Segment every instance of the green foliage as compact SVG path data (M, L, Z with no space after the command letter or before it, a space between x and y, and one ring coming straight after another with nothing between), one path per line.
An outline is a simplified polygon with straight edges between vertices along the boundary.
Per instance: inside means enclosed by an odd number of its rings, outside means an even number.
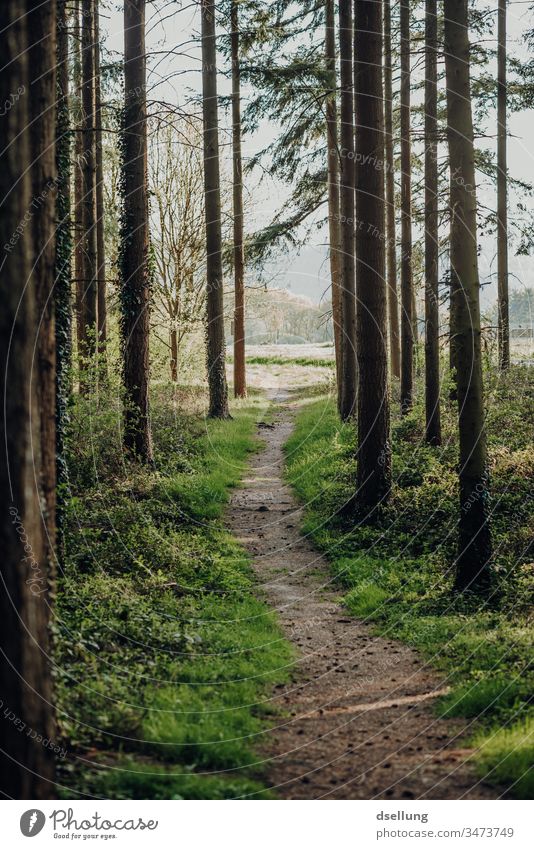
M71 489L66 525L66 563L59 581L56 643L58 716L67 749L89 755L93 767L82 770L71 757L59 769L66 794L87 793L114 798L228 798L261 792L255 747L261 741L269 714L267 685L286 680L291 650L280 633L270 610L253 596L253 582L245 552L218 522L230 487L237 485L254 442L255 421L264 413L260 402L237 404L231 421L206 421L193 414L177 413L166 401L154 399L155 469L143 469L121 455L119 403L112 389L90 409L90 400L80 398L73 412L70 447ZM237 775L216 770L238 769Z
M534 677L531 659L532 633L528 618L532 599L532 565L529 560L532 537L531 483L534 473L534 451L530 442L529 413L533 395L524 369L515 367L493 387L488 413L496 583L494 594L484 602L452 594L458 505L456 460L455 410L443 401L444 446L430 449L422 439L424 417L420 405L401 420L395 415L392 425L393 495L374 524L355 524L347 507L353 491L356 469L354 424L340 423L333 400L322 398L301 407L295 429L286 445L287 477L306 506L304 528L329 558L338 583L347 590L345 602L351 613L373 622L378 631L409 643L444 672L453 689L439 707L446 714L477 718L482 740L489 740L482 748L479 767L492 781L518 782L511 790L513 796L527 792L522 770L529 751L522 724L508 734L494 735L495 726L530 718ZM520 744L516 753L505 749L514 741ZM504 751L506 758L502 770L497 764Z

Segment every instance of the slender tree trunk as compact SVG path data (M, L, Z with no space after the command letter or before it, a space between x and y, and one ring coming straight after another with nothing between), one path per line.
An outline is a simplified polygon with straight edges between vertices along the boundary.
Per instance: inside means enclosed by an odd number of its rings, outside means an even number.
M510 364L508 275L508 236L507 213L507 69L506 0L499 0L498 9L498 70L497 93L497 183L498 227L497 234L498 270L498 345L499 365L501 369L507 369Z
M95 76L94 53L94 35L95 31L94 0L82 0L82 163L81 174L83 243L83 290L82 311L83 331L81 353L85 361L86 370L90 366L96 352L97 314L97 241L96 218L96 161L94 84ZM85 388L85 380L81 380L81 388Z
M207 363L209 390L209 417L229 418L228 393L225 368L225 345L224 330L222 248L218 123L215 11L215 3L209 0L201 0L202 44L202 76L203 98L205 209L206 225L207 277Z
M342 371L342 326L340 280L341 265L340 244L340 167L337 116L337 86L335 24L335 0L325 0L325 61L329 79L326 106L327 149L328 163L328 195L329 251L332 301L332 314L336 367L336 380L338 400L338 409L341 409Z
M245 268L243 214L243 186L241 136L240 73L239 23L238 14L238 0L231 0L231 50L232 72L232 129L233 151L233 214L235 300L234 321L234 397L242 398L246 397L245 332L245 287L244 278Z
M33 239L34 271L39 327L37 354L37 394L40 413L41 439L41 486L43 497L43 518L47 533L46 556L50 575L54 568L56 493L56 360L54 294L56 204L57 195L55 149L56 119L56 62L56 3L51 0L28 0L29 67L31 83L29 91L31 174L31 227Z
M385 182L386 204L386 272L389 327L389 340L391 373L396 379L400 377L400 341L397 282L396 239L394 163L393 122L392 56L391 37L391 0L384 0L384 109L385 131Z
M150 298L148 195L147 186L147 121L146 96L145 5L145 0L125 0L124 15L125 48L124 59L125 100L124 119L123 180L124 191L121 243L121 326L123 353L123 373L125 390L124 439L126 448L143 462L152 462L152 443L149 413L149 324Z
M53 287L52 266L48 264L48 246L43 242L46 260L39 261L39 269L51 279L36 278L32 215L35 211L44 225L44 216L33 193L34 174L47 172L48 153L43 149L44 162L36 163L36 172L32 173L32 152L29 128L37 97L30 89L37 70L34 66L30 77L30 61L37 29L46 30L45 43L40 46L43 61L55 52L55 23L53 2L40 3L38 11L22 0L0 4L0 31L4 34L2 64L0 71L0 103L14 103L2 118L3 145L0 154L0 244L4 247L0 270L1 309L0 314L0 391L2 403L0 442L3 450L0 465L0 545L2 553L0 591L0 697L3 706L0 721L0 792L4 797L19 799L54 798L54 763L52 751L36 739L55 739L53 711L51 705L51 678L48 663L48 618L51 602L48 583L46 530L41 518L41 433L39 405L37 399L35 349L40 360L42 353L36 290ZM54 97L53 70L48 61L47 78L37 82L44 123L54 125Z
M54 290L56 365L56 471L58 485L66 485L68 480L65 456L65 440L67 424L67 413L71 389L72 332L71 327L72 306L71 289L71 265L72 249L70 193L71 171L71 138L69 100L69 50L67 0L58 0L57 41L57 117L56 140L56 168L58 176L56 214L57 221L56 232L55 279ZM57 515L58 536L61 537L63 505L63 499L58 494Z
M177 383L178 379L178 349L177 332L176 327L172 326L170 333L170 344L171 356L170 363L171 379L173 383Z
M426 441L433 445L441 445L440 399L439 354L439 313L438 266L439 252L438 219L438 175L437 152L438 129L437 118L437 51L438 47L437 8L437 0L426 0L425 15L425 270L425 397L426 419Z
M340 113L341 128L340 133L340 215L341 281L342 345L343 361L342 370L343 378L340 415L344 421L356 414L357 369L356 354L355 256L354 251L355 207L354 185L355 175L354 150L353 67L353 34L352 3L348 0L339 0L340 77L341 84Z
M74 257L76 336L77 342L78 366L82 373L84 353L86 349L85 328L83 311L84 291L84 264L82 182L83 142L82 130L83 126L82 110L82 33L80 20L81 10L81 0L75 0L73 33L74 49L73 73L74 87L76 93L75 124L75 153L74 176Z
M410 87L411 83L410 66L410 7L409 0L400 0L401 79L400 102L401 164L401 297L402 305L401 328L401 411L406 414L411 408L413 403L414 337L412 258L411 185L411 170Z
M467 0L444 0L448 135L451 178L450 187L451 229L450 238L452 285L455 295L457 389L459 417L460 466L459 476L460 492L459 549L457 561L456 585L459 590L483 588L488 584L490 572L491 544L488 504L487 460L484 415L477 251L475 172L470 84Z
M102 113L101 92L100 47L100 35L98 1L95 0L95 38L94 42L95 68L95 117L96 191L96 219L97 241L97 303L98 325L98 349L100 360L100 371L101 375L105 374L106 364L107 320L106 287L105 227L104 208L104 196L103 189L104 183L103 160Z
M356 181L356 272L358 305L357 316L358 372L358 446L357 501L366 511L371 511L387 499L391 484L391 462L389 436L389 401L387 340L387 298L385 276L385 229L384 174L375 164L381 154L384 144L382 72L382 0L357 0L355 23L355 97L358 122L356 128L357 150Z

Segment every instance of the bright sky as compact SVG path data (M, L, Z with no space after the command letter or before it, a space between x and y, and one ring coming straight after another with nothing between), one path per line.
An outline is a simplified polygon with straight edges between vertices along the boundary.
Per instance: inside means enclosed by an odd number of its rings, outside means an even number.
M149 99L165 101L187 110L199 110L196 100L201 91L199 35L200 23L197 3L184 0L170 4L167 0L157 0L147 6L147 50L150 55L148 85ZM309 243L300 253L282 257L279 262L268 269L273 285L290 288L295 294L304 294L317 302L328 291L329 281L324 229L315 230ZM512 175L534 183L534 161L532 141L534 134L534 115L530 112L523 112L509 117L509 167ZM246 188L253 198L253 211L249 213L248 230L253 230L269 222L287 194L287 188L267 179L259 186L259 176L248 178ZM528 12L530 0L515 0L509 4L508 23L509 52L521 59L528 55L522 36L526 28L534 26L534 22ZM494 240L486 238L482 243L480 273L482 282L493 281L481 291L483 307L488 307L496 298L494 275L496 261ZM101 28L106 37L106 47L120 56L123 49L123 31L122 4L114 3L116 10L101 14ZM515 257L511 250L509 261L511 287L516 288L531 285L534 278L534 257ZM258 133L244 138L243 153L246 158L264 147L277 131L275 126L265 121ZM486 188L479 191L479 197L489 207L495 207L494 192ZM487 146L493 147L495 127L489 121ZM231 162L229 145L222 145L222 155L228 168ZM229 90L228 81L220 74L219 93L226 94ZM495 14L495 24L487 47L494 48L497 28ZM221 113L220 119L223 134L229 120ZM514 196L510 200L510 214L513 215ZM532 198L522 198L523 203L532 204ZM245 88L242 96L246 100L248 94ZM490 73L496 74L495 68L490 68Z

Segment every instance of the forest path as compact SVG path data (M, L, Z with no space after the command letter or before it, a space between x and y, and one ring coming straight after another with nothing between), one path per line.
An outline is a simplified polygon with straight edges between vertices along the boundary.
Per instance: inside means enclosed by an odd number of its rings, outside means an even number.
M226 515L227 526L250 553L262 595L276 611L285 634L297 649L291 682L277 687L273 704L280 712L261 750L267 765L267 779L279 797L290 799L336 798L340 799L497 798L499 791L479 782L467 761L472 753L459 738L466 726L461 721L436 719L432 703L443 690L443 683L415 652L402 643L374 635L364 623L344 613L326 561L300 531L302 509L283 480L283 446L292 431L294 410L288 392L272 391L271 398L276 405L272 425L259 425L264 444L253 458L242 487L234 493Z

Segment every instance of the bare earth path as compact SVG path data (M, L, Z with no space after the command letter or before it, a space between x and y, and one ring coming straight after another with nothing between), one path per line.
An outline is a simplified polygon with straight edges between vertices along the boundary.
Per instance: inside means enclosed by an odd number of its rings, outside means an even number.
M283 445L291 432L293 412L288 402L276 414L273 427L259 427L266 446L254 457L242 489L234 493L227 515L227 526L249 551L262 593L278 615L284 632L296 646L297 657L291 682L278 689L275 702L281 713L262 750L268 762L268 779L280 797L291 799L335 798L339 799L498 798L498 791L479 782L468 762L471 753L458 737L465 730L462 722L437 720L433 711L433 701L444 685L409 646L373 635L367 625L346 615L339 602L339 592L332 586L328 564L300 532L301 511L288 486L283 484ZM287 394L278 393L275 401L287 401Z

